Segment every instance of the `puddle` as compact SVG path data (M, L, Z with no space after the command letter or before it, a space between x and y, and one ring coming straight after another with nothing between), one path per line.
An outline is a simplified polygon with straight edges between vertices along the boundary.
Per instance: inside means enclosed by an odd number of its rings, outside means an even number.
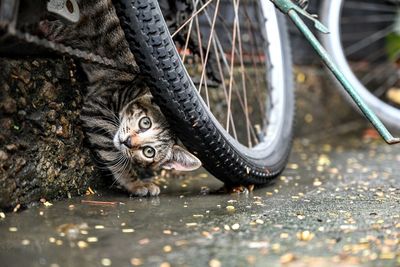
M218 180L201 173L187 178L169 181L162 183L162 194L156 198L129 198L124 195L113 195L109 192L99 192L95 195L44 204L15 214L5 214L5 218L0 219L0 258L3 266L164 266L265 266L266 262L273 266L283 263L295 266L366 265L375 265L382 260L392 264L399 264L400 208L399 149L384 145L381 141L361 142L354 138L347 139L345 147L342 137L328 143L315 143L306 139L296 140L291 159L285 172L273 185L255 190L248 194L201 194L205 187L212 191L222 186Z

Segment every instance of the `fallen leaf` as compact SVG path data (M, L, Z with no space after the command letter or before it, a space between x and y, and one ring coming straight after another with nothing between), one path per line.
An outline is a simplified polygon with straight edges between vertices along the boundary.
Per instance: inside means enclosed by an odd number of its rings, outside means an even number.
M397 104L400 104L400 88L392 88L387 91L387 98L391 101Z

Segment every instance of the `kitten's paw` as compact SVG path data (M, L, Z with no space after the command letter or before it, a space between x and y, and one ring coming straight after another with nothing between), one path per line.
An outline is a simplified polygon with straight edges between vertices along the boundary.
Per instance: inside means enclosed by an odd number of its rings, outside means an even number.
M148 195L151 196L158 196L160 193L160 189L158 186L151 182L136 181L127 185L127 188L129 192L136 196L138 196L143 197Z

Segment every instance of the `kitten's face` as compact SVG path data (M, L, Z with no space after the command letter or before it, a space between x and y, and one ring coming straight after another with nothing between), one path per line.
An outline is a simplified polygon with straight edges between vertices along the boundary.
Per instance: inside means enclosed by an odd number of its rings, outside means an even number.
M193 155L183 148L177 145L174 137L165 118L158 107L152 101L152 97L148 94L138 98L126 105L119 115L120 119L120 124L118 130L113 139L114 145L124 156L132 161L145 167L154 168L174 169L178 170L187 171L196 169L201 166L201 162Z

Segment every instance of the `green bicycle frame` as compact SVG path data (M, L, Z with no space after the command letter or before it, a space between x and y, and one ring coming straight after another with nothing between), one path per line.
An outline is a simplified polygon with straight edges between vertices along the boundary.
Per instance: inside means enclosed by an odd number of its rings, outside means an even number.
M297 27L299 29L321 58L328 68L342 85L365 116L372 124L387 143L392 144L400 143L400 138L393 137L392 135L376 115L366 104L340 70L330 57L328 53L306 25L300 16L301 15L314 22L314 25L316 29L323 33L328 34L329 30L319 21L305 10L301 8L290 0L269 0L281 11L285 14L287 14Z

